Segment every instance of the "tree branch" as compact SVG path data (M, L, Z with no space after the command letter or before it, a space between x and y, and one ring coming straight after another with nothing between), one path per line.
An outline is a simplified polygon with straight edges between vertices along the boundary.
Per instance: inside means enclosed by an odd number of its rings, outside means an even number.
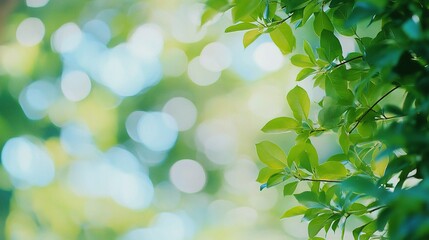
M356 123L353 127L349 132L350 135L357 127L361 122L362 120L377 104L391 93L400 87L401 86L395 86L395 87L386 93L380 98L367 110L357 119Z

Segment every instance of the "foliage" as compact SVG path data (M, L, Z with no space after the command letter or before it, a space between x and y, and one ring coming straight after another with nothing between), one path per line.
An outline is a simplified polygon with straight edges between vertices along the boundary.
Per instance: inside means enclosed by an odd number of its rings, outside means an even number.
M284 185L284 195L293 195L300 204L285 212L284 218L300 215L308 222L308 235L310 239L319 239L321 229L326 232L341 229L343 237L351 217L360 220L361 224L352 231L355 239L425 239L429 236L429 200L428 196L429 190L429 129L428 125L429 105L428 93L429 87L428 65L429 61L429 3L425 1L409 0L282 0L276 1L266 0L206 0L206 13L231 11L234 25L227 28L226 32L245 30L243 41L245 48L263 34L268 34L284 55L294 52L298 36L293 34L301 28L314 30L313 36L319 42L303 41L303 52L294 55L289 59L293 65L302 68L295 80L299 82L311 77L315 88L324 89L325 95L321 101L314 103L302 87L296 86L287 95L287 101L294 115L276 118L268 122L261 130L267 133L296 132L296 144L285 153L276 143L265 141L256 145L258 156L267 167L261 169L258 181L262 183L261 189L278 185ZM336 133L341 151L326 159L320 159L312 143L312 139L326 133ZM357 47L351 52L345 51L344 39L353 39Z

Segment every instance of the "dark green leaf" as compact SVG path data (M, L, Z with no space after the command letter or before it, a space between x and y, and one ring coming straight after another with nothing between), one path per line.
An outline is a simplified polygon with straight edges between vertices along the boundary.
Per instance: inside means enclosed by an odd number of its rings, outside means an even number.
M332 31L327 30L323 30L321 33L320 42L321 47L324 51L325 55L327 58L326 60L330 62L337 58L342 59L342 48L340 43L338 39L334 34Z
M319 231L324 227L326 222L332 215L332 213L325 213L327 214L323 214L315 218L311 221L310 222L308 226L308 234L310 238L316 236Z
M318 13L317 13L315 18L314 20L314 24L313 24L315 32L318 36L320 36L323 30L334 31L334 28L329 18L326 14L326 13L322 11Z

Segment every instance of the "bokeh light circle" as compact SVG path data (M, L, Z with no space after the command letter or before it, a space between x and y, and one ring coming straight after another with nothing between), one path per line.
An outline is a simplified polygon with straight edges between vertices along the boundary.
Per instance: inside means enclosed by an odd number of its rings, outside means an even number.
M176 162L170 169L169 177L170 175L170 180L176 188L183 192L188 193L196 193L202 190L206 183L206 174L202 165L197 162L193 160L188 159L184 159Z

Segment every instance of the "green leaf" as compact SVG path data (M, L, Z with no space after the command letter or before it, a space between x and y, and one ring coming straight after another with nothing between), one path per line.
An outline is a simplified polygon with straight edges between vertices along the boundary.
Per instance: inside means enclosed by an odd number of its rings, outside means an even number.
M312 172L312 168L316 167L318 164L318 155L316 150L312 144L307 142L301 142L294 146L290 149L288 161L288 165L291 166L293 162L297 163L298 164L303 165L302 162L306 161L308 162L304 165L307 170L311 172ZM310 164L307 167L306 164Z
M283 194L284 196L291 195L294 193L297 187L298 183L297 181L293 182L292 182L285 185L283 190Z
M270 120L262 129L262 131L266 133L283 133L296 130L300 125L295 119L287 117L280 117Z
M347 176L348 172L344 165L340 162L326 162L316 167L316 172L319 178L323 179L332 180L337 180L343 178Z
M285 1L282 1L282 2L284 5L286 13L290 13L296 10L304 8L308 3L311 0L289 0Z
M290 27L287 23L283 23L279 25L274 29L274 30L270 32L270 36L273 41L281 51L283 54L287 54L293 52L291 51L295 48L296 42L296 40L291 28Z
M302 215L306 212L308 208L304 206L297 206L288 210L283 214L281 218L286 218L295 216Z
M311 62L316 63L316 59L312 48L310 44L309 45L308 41L304 40L303 46L304 44L304 50L306 54L307 54L311 61Z
M257 8L262 1L260 0L235 0L236 4L232 12L234 22L237 22L246 17L252 14Z
M351 145L351 143L349 139L349 136L346 130L343 128L339 136L339 143L344 153L347 154Z
M348 211L350 214L357 215L361 215L367 212L367 207L365 205L358 203L354 203L349 207Z
M308 234L310 238L315 237L321 229L325 226L325 222L334 214L331 213L325 213L327 214L322 214L315 218L311 221L310 222L308 226Z
M308 119L309 112L310 108L310 100L306 91L302 88L298 86L297 86L291 90L287 95L287 100L295 118L299 121L301 121L304 119Z
M227 28L225 30L226 33L231 32L246 30L258 28L258 26L254 24L245 22L243 23L239 23L235 25L230 26Z
M323 205L319 202L318 195L315 193L310 191L306 191L298 194L295 194L294 196L298 202L308 207L323 207Z
M275 144L271 142L267 141L263 141L263 142L256 144L256 148L259 159L269 167L275 169L282 169L286 166L287 160L286 154L284 153L282 149Z
M271 176L282 171L283 170L274 169L267 167L260 169L257 179L257 182L262 183L266 183Z
M257 29L252 29L254 30L247 31L244 35L243 40L243 44L244 48L248 47L251 43L255 41L262 33Z
M315 72L317 70L310 68L304 68L297 74L296 81L300 81L303 80Z
M331 62L337 58L342 59L342 49L341 44L337 37L336 37L332 31L327 30L323 30L321 33L320 41L320 45L324 52L327 59L326 60L330 62Z
M326 13L322 11L318 13L317 13L313 24L315 32L318 36L320 36L323 30L335 31L334 30L334 28L329 18L326 14Z
M372 195L376 195L377 191L377 188L373 181L370 177L366 176L352 176L342 182L341 185L343 188L356 193L364 193L371 196Z
M301 67L314 67L317 65L313 63L307 55L299 54L297 54L291 57L291 63L296 66Z
M275 174L269 177L269 178L267 182L266 187L269 188L273 186L277 185L285 181L285 177L286 177L284 173L278 173L276 174Z

